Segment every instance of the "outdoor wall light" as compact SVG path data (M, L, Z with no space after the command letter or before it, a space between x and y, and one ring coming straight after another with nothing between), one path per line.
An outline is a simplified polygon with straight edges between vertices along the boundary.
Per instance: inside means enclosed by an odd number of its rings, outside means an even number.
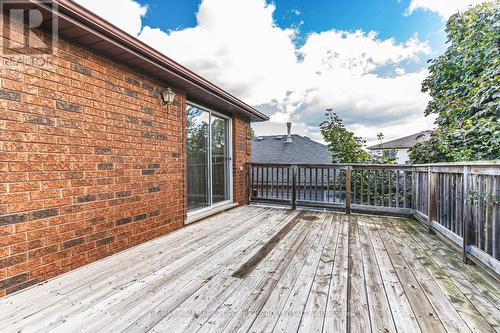
M161 92L161 101L162 105L167 106L168 110L172 104L175 98L175 93L171 88L167 88L167 89Z

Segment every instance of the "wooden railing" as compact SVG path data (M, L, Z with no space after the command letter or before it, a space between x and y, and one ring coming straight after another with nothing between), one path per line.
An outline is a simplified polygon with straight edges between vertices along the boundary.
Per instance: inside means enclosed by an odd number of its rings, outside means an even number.
M462 248L465 262L470 254L500 274L500 266L498 260L500 260L500 210L499 206L500 194L500 164L492 162L464 164L463 163L447 164L418 165L413 167L417 176L414 183L416 195L414 214L416 218L428 224L430 229L435 229Z
M410 215L427 224L430 231L437 231L463 248L463 256L465 261L472 256L500 274L500 211L499 207L500 187L500 161L487 162L459 163L419 165L358 165L325 164L315 165L277 164L249 164L248 170L249 184L248 193L250 202L273 203L290 205L294 209L298 206L335 209L365 213Z

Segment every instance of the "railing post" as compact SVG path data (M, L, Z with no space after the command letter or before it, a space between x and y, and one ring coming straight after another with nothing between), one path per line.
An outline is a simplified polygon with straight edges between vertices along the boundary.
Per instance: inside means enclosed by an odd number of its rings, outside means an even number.
M436 200L436 184L435 180L436 174L432 172L432 168L428 166L428 210L427 214L428 218L428 227L429 233L433 233L432 222L437 219L436 218L437 209Z
M346 171L346 176L345 180L346 182L345 186L346 190L346 214L351 214L351 182L352 170L352 166L347 166Z
M298 168L296 165L292 165L294 166L291 166L292 170L292 193L291 204L292 210L296 210L297 198L297 180Z
M410 207L413 211L413 212L417 210L417 192L418 194L417 183L418 183L416 177L417 174L415 170L415 167L412 167L412 171L411 176L412 174L411 188L411 192L412 196L411 201L411 207Z
M468 262L467 256L470 250L470 226L471 220L470 211L470 207L468 203L470 188L471 167L466 165L463 169L463 179L462 202L462 225L463 247L463 259L464 263Z

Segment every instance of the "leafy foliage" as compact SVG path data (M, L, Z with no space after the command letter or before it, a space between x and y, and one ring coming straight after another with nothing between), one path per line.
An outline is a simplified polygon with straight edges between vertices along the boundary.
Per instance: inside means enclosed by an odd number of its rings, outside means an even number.
M429 141L418 143L410 152L411 163L421 163L445 161L487 160L500 158L500 127L499 123L500 101L500 61L499 52L500 30L500 2L496 1L479 5L461 14L455 14L449 18L446 29L449 46L445 53L436 59L430 61L429 70L430 75L423 82L421 91L429 93L432 98L425 111L425 115L437 114L437 129L433 133Z
M385 156L371 155L369 160L365 163L376 164L394 164L397 162L397 158L395 155L389 156Z
M363 149L364 139L357 137L353 133L347 130L340 117L330 109L327 109L326 116L326 120L320 124L320 130L323 137L326 142L328 147L332 154L332 163L363 163L370 159L370 154Z
M332 154L332 163L366 163L389 164L394 163L396 159L393 157L373 156L363 148L365 141L360 137L355 136L353 132L348 131L343 123L342 119L331 109L327 109L325 114L326 116L326 120L320 124L320 130L323 137L326 142L329 149Z
M208 153L208 114L198 108L190 107L187 111L187 151L189 152L188 157L188 164L201 165L207 163Z
M256 138L256 134L254 129L252 128L250 128L250 135L252 140Z
M380 131L377 135L377 139L381 142L379 143L382 144L384 138L384 134L381 132Z

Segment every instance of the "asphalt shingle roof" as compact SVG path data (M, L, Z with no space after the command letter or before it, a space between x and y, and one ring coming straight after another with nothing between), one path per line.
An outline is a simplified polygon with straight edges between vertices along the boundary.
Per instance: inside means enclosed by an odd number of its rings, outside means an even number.
M303 136L292 134L292 143L285 143L288 136L284 135L262 136L258 137L252 141L252 161L255 163L274 163L297 164L327 164L332 163L332 156L327 146ZM281 140L276 138L281 136Z
M432 131L423 131L418 133L400 138L379 144L368 147L366 148L370 150L385 149L389 149L410 148L415 146L417 142L424 141L428 140Z

